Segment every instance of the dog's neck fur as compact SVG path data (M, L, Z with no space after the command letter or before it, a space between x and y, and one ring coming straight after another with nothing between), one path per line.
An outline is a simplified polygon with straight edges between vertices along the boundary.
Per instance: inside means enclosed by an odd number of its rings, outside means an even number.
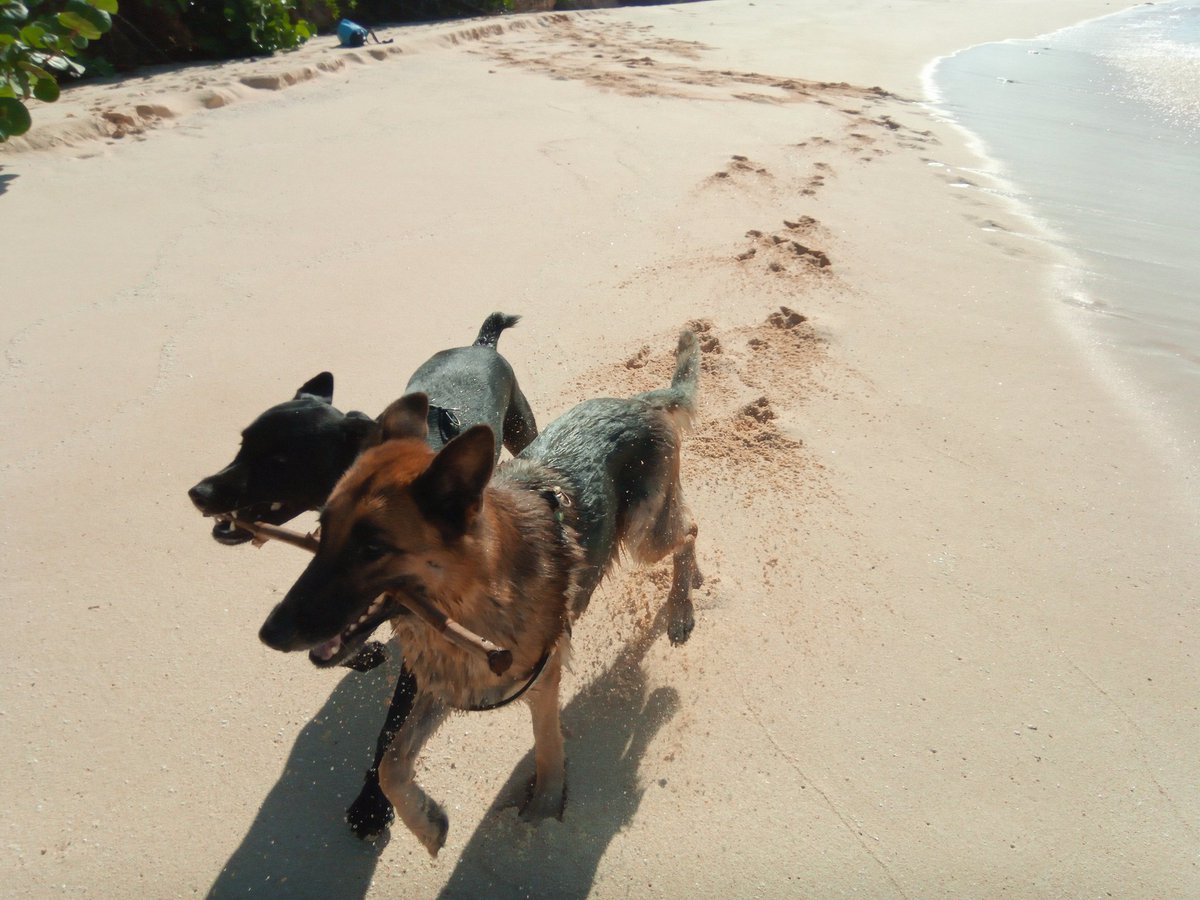
M447 615L514 653L510 674L502 678L483 674L486 662L446 642L406 615L392 621L407 663L423 689L432 692L449 705L464 709L498 701L529 675L547 651L561 640L560 649L565 653L585 559L573 526L573 508L560 500L568 486L548 468L525 460L512 460L499 470L484 492L482 505L460 545L464 564L455 571L443 571L440 590L431 590L431 596ZM530 602L535 597L545 598L545 602Z

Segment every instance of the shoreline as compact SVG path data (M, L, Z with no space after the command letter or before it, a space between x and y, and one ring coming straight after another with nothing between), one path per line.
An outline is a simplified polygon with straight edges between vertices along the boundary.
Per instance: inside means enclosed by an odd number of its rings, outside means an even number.
M951 125L981 162L979 166L963 168L964 179L980 177L988 180L997 199L1025 218L1036 236L1050 247L1060 261L1047 272L1047 297L1062 328L1079 347L1089 367L1130 415L1140 421L1161 455L1178 474L1179 486L1188 496L1189 509L1200 510L1200 485L1193 451L1200 439L1200 421L1188 417L1187 398L1196 375L1177 362L1172 369L1150 355L1152 327L1163 327L1145 317L1163 310L1132 302L1136 279L1104 283L1095 270L1103 251L1088 247L1088 238L1079 232L1081 209L1075 217L1039 192L1037 175L1031 180L1030 158L1018 159L996 147L979 130L980 125L1000 128L993 120L1006 111L996 100L985 110L954 110L936 74L947 64L992 46L1026 48L1043 45L1036 53L1062 52L1063 41L1109 20L1127 22L1131 15L1149 15L1136 6L1081 21L1032 38L1010 38L965 48L930 61L921 71L926 104L933 116ZM1058 111L1058 105L1043 92L1025 99L1021 108L1029 123ZM1171 260L1170 249L1151 243L1129 265L1150 257ZM1200 347L1185 342L1174 349L1185 359L1194 359ZM1087 148L1087 135L1075 140L1076 153L1114 152ZM968 111L979 121L975 126L961 120ZM1037 125L1023 122L1017 127L1036 133ZM1040 139L1062 141L1064 136L1041 134ZM967 76L961 71L943 78L962 80ZM1148 221L1145 227L1152 231L1161 225ZM1185 310L1180 308L1183 324L1188 324ZM1153 191L1156 187L1147 183L1143 190ZM957 84L960 97L965 89Z
M978 156L913 94L928 49L1103 9L1100 0L888 4L719 0L578 14L451 43L441 30L384 66L365 65L157 129L145 139L0 156L7 182L0 209L22 224L0 395L10 434L0 480L0 575L11 590L0 624L21 642L2 662L5 879L14 891L233 895L270 887L303 896L830 896L1193 894L1200 885L1200 801L1193 786L1200 568L1191 555L1198 528L1138 428L1056 324L1040 282L1058 257L988 185L959 183ZM684 444L684 488L700 529L696 628L686 646L668 646L659 619L670 568L618 567L576 627L563 696L571 784L567 815L532 829L497 804L531 773L529 718L520 708L451 718L421 756L419 780L450 814L449 840L436 862L399 826L375 846L353 839L342 819L368 765L395 671L330 673L261 646L257 628L301 570L294 550L218 547L184 491L235 452L239 428L323 369L336 374L336 407L378 413L430 352L467 342L495 309L524 316L500 342L542 426L584 397L660 387L680 326L702 333L701 419ZM88 241L62 263L62 209ZM113 90L106 104L155 102ZM226 75L192 72L209 91Z

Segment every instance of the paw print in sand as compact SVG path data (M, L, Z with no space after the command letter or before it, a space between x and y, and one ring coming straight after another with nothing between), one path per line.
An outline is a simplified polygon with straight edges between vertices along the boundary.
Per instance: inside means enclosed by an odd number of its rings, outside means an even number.
M796 239L803 236L817 225L816 220L807 215L795 220L784 220L785 229L769 234L757 229L749 230L745 236L753 241L752 245L734 257L738 262L746 262L757 259L766 262L766 268L773 273L802 272L810 269L823 270L831 267L831 260L825 252ZM803 268L797 267L798 262Z

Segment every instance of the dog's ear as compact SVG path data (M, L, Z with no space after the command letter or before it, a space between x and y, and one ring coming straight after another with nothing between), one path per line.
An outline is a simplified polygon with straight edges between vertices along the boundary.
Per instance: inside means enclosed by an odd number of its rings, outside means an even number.
M429 399L425 393L416 392L404 396L390 404L379 417L378 422L380 426L382 440L390 440L402 438L413 438L424 440L428 432Z
M294 399L299 399L304 396L311 396L332 404L334 382L333 375L329 372L321 372L303 385L297 392Z
M412 484L412 494L423 514L432 520L444 523L457 533L464 532L479 508L483 491L492 475L495 443L494 433L488 425L476 425L451 441L438 453L429 466Z

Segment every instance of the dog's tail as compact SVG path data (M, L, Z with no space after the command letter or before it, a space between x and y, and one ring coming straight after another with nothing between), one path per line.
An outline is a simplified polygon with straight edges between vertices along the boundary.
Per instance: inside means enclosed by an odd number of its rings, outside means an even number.
M522 317L518 315L507 315L500 312L494 312L485 319L473 346L485 346L495 349L499 338L503 331L516 325Z
M686 429L692 426L697 410L697 399L701 354L698 339L691 330L683 330L679 337L676 352L676 366L670 387L644 393L637 396L651 405L668 413L679 428Z

